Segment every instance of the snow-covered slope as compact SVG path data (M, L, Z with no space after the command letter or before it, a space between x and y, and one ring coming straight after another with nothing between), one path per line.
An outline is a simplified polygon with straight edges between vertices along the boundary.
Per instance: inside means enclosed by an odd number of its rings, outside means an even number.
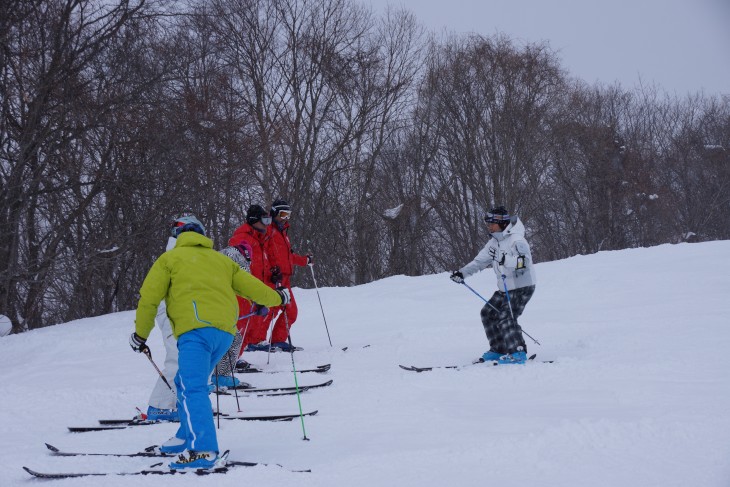
M297 290L300 317L292 331L293 341L306 349L295 355L297 368L332 362L330 373L301 375L300 385L334 379L332 387L307 392L301 397L304 410L319 409L320 415L304 419L308 441L303 441L301 422L267 423L224 421L219 432L220 447L232 450L231 458L312 469L312 473L291 473L277 467L246 468L210 477L105 477L103 485L330 486L334 487L527 485L532 486L730 486L730 360L730 241L598 253L538 265L538 289L520 321L526 331L543 345L528 342L529 352L557 362L497 367L478 366L419 374L401 370L398 365L466 364L489 348L479 320L480 299L442 274L413 278L397 276L359 287L319 289L334 345L329 346L315 290ZM48 456L44 441L68 450L132 452L168 439L175 431L175 425L156 425L109 432L70 434L65 426L95 425L96 419L132 417L136 407L144 408L157 374L145 357L132 352L126 342L134 319L131 311L77 321L0 339L0 485L27 485L23 464L41 471L132 471L155 463L148 458L62 457ZM297 396L241 398L241 410L251 414L296 413ZM290 370L290 355L272 353L268 367L266 353L247 354L250 361L274 370ZM256 386L293 385L292 373L243 375ZM490 270L473 277L469 283L487 298L497 288ZM154 330L150 342L154 358L161 364L164 357L159 332ZM57 481L59 485L102 485L98 477ZM234 397L221 397L221 411L237 412Z

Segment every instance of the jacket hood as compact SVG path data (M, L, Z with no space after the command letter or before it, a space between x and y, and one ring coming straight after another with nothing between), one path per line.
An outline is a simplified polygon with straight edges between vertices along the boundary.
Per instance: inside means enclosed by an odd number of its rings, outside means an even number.
M268 226L267 231L263 232L258 230L248 223L245 223L237 229L229 240L228 244L233 245L239 241L243 235L247 235L251 236L255 239L262 240L268 232Z
M169 236L168 239L166 246L166 251L168 251L176 247L177 239L174 237Z
M213 249L213 244L212 240L202 235L191 231L181 233L177 238L176 248L183 247L188 247L199 246Z
M491 234L494 238L500 241L504 239L510 235L514 235L524 237L525 233L525 228L523 224L520 219L515 215L511 220L507 227L501 232L496 232Z

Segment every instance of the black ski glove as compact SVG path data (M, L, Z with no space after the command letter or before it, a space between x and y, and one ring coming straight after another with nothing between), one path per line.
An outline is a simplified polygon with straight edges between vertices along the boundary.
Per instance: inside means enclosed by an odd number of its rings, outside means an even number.
M146 340L135 333L132 333L129 342L132 349L136 352L141 353L145 353L150 350L146 344Z
M277 266L275 266L270 269L271 275L271 280L278 288L283 278L280 268Z
M290 303L291 299L290 291L287 288L279 286L280 287L277 287L276 291L280 296L282 300L281 305L284 306Z
M451 274L450 279L456 283L460 284L464 283L464 278L463 274L459 271L455 271Z

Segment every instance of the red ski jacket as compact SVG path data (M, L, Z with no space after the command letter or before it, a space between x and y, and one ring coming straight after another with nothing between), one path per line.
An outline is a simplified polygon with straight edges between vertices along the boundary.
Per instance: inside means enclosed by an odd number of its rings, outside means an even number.
M261 233L247 223L245 223L237 229L229 240L228 245L235 246L240 244L244 241L250 245L252 250L250 272L255 277L266 283L267 285L271 285L271 274L270 269L273 264L270 263L265 247L268 237L268 233Z
M285 222L281 228L274 222L269 227L265 244L265 250L269 260L270 267L278 266L282 276L284 285L289 285L289 278L293 273L293 265L306 266L308 262L307 256L298 254L293 252L288 235L289 224ZM271 273L269 268L267 279L271 283Z

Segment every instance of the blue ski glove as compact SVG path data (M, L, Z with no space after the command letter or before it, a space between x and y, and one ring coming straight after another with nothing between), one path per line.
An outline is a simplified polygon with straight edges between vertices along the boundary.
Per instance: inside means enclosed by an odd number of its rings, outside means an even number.
M265 306L257 304L254 304L252 311L256 316L266 316L270 310Z

